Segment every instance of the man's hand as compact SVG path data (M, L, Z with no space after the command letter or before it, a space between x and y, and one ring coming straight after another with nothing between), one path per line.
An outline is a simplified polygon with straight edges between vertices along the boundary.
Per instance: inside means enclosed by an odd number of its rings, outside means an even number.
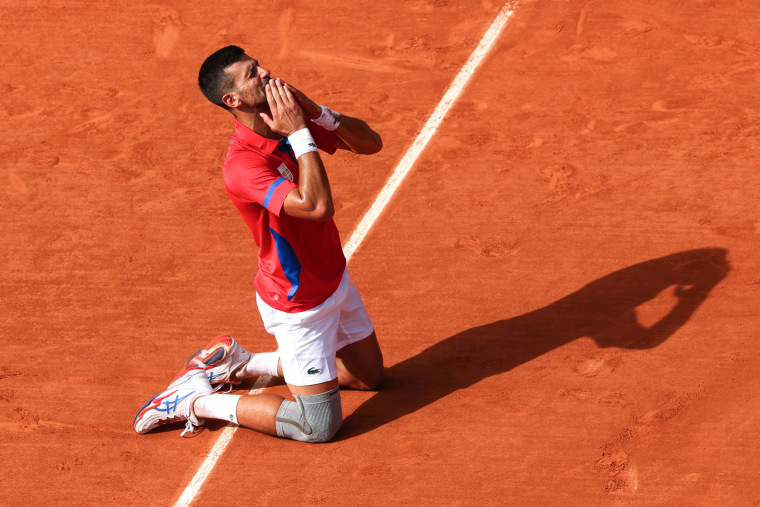
M317 119L321 114L321 107L307 97L305 94L288 83L285 83L286 88L291 92L294 97L302 107L307 118L310 119Z
M382 141L380 135L373 131L366 123L361 120L340 114L340 125L333 131L338 137L336 144L337 149L342 149L349 150L358 154L370 154L378 152L382 147ZM283 83L286 89L302 108L306 118L312 120L320 117L322 112L321 107L307 97L304 93L287 83Z
M360 119L340 114L340 124L333 132L339 137L335 145L339 150L349 150L355 153L368 154L377 153L383 146L383 142L378 133L373 130ZM285 92L301 106L303 113L308 120L313 120L322 116L322 108L293 85L277 80L278 83L284 87Z
M265 92L270 109L271 117L265 113L260 113L261 118L271 130L286 137L295 132L307 127L307 121L304 114L304 110L286 85L278 79L271 79L265 88Z

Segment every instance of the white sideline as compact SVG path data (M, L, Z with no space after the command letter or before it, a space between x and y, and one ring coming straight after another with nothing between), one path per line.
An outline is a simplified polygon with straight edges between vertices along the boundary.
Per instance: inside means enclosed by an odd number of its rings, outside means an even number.
M238 428L238 425L228 425L224 429L199 469L175 505L184 507L189 506L193 500L218 460L225 450ZM271 381L271 377L263 376L258 378L250 392L247 394L260 394L266 386Z
M350 260L405 177L442 122L445 116L491 48L517 6L518 2L509 2L502 9L483 37L479 44L454 80L452 84L376 199L355 230L344 248L346 260ZM184 507L189 506L221 456L237 430L238 426L227 426L222 433L195 475L175 505L175 507ZM260 394L271 380L271 377L259 377L249 394Z
M472 75L481 63L517 6L517 1L504 6L470 57L457 76L414 142L405 155L367 213L357 227L352 236L343 249L347 260L351 258L415 162L468 82Z

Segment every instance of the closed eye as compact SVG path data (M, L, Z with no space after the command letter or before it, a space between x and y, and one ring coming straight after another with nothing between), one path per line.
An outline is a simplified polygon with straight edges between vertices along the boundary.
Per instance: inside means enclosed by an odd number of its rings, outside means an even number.
M255 72L253 72L257 69L258 65L258 62L254 60L248 77L250 79L252 78Z

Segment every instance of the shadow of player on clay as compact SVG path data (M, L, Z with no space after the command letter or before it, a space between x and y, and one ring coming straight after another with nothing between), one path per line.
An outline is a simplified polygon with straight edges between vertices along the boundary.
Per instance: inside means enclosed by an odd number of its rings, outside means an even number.
M488 377L503 373L581 337L591 337L602 347L645 349L656 347L685 324L717 284L726 277L730 269L725 250L716 248L691 250L640 263L617 271L592 282L579 290L545 307L520 316L469 329L437 343L417 355L386 369L386 379L379 392L347 417L336 439L340 440L364 433L418 410L458 390L466 388ZM635 309L673 285L677 300L672 309L656 323L647 328L638 323Z

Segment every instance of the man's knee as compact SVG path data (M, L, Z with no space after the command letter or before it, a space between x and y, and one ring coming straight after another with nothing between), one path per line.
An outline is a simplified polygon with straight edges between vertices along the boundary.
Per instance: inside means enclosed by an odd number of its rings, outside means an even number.
M285 399L277 412L276 427L278 436L290 438L295 440L313 443L326 442L332 438L341 426L343 421L339 387L324 393L308 396L295 395L296 403Z

